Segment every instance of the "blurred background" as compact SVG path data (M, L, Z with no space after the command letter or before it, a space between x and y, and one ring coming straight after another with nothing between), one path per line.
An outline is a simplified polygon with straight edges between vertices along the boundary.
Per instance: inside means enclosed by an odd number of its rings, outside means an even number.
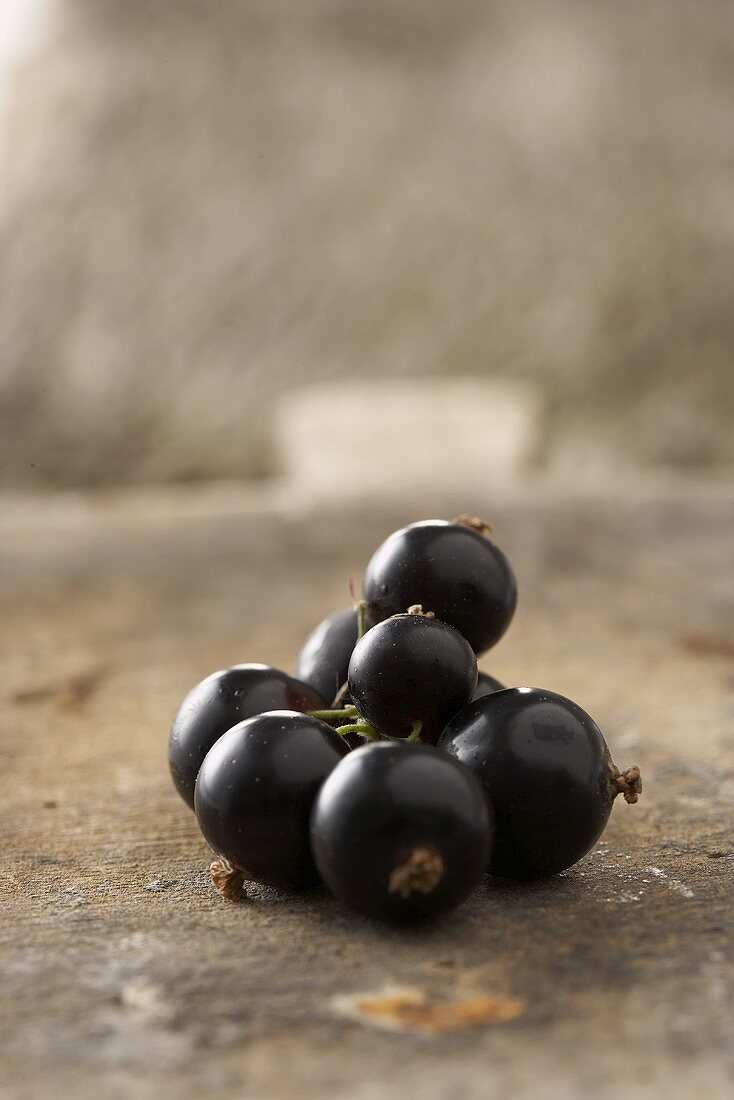
M0 4L0 486L15 491L290 475L306 481L348 476L383 482L391 470L440 468L448 478L534 468L561 479L613 478L642 469L729 476L734 466L734 11L730 0L549 0L443 1L435 0L219 0L3 0Z

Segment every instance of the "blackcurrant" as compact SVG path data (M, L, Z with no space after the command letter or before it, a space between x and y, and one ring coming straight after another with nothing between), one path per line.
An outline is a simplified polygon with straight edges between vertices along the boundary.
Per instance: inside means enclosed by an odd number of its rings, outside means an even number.
M416 603L459 631L478 654L495 644L507 629L515 610L517 593L514 574L503 552L486 537L480 522L461 518L461 523L433 520L416 523L394 533L378 548L367 567L364 579L364 596L371 621L377 623Z
M325 778L349 750L332 728L317 718L290 711L276 711L255 716L237 724L220 737L205 757L196 782L195 810L202 833L215 852L245 879L292 889L312 886L319 881L309 847L309 817L315 797Z
M612 761L605 739L593 719L574 702L553 692L529 688L513 688L498 691L470 704L451 720L437 745L473 770L493 803L496 816L496 843L490 867L493 874L516 879L531 879L559 872L571 866L590 850L605 828L615 796L622 792L628 802L636 802L642 784L636 766L621 774Z
M311 823L312 850L320 874L335 896L366 916L396 919L414 919L439 913L458 905L480 881L490 857L493 834L491 811L481 788L469 771L431 747L417 744L381 742L358 748L341 761L325 782L316 798Z
M238 722L265 711L280 709L304 711L324 709L325 701L310 685L301 682L281 671L262 664L243 664L213 673L191 690L179 708L170 731L168 751L170 770L175 785L184 800L193 808L195 782L204 757L219 737Z
M298 656L295 671L296 678L312 685L329 704L346 681L349 661L357 640L358 626L358 614L355 609L349 608L340 611L323 620L309 635Z
M470 646L456 630L437 619L416 613L393 616L369 630L356 645L349 664L348 689L354 704L364 718L382 733L399 737L419 734L422 741L432 744L438 738L449 719L470 701L477 679L476 659Z
M472 697L472 702L487 695L504 689L505 685L493 677L486 673L479 671L476 687Z

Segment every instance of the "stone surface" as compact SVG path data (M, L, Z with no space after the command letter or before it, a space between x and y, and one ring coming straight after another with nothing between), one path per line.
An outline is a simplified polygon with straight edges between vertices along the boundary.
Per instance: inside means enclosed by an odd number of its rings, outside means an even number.
M729 0L600 0L581 6L577 0L403 0L217 0L4 0L2 8L29 9L50 20L50 31L3 80L8 51L0 48L0 464L3 485L71 485L237 476L271 469L270 418L276 398L297 385L347 378L501 377L537 382L548 402L547 457L574 476L591 465L616 472L622 463L734 464L732 345L734 341L734 193L731 142L734 83L734 7ZM325 411L345 415L336 394Z
M204 1096L371 1100L389 1095L448 1100L500 1098L729 1098L732 1090L734 705L734 493L726 488L637 490L603 498L568 497L542 484L521 492L460 500L439 497L378 509L360 503L298 514L235 488L155 496L3 503L0 549L0 759L1 764L0 1093L9 1100L56 1096L194 1100ZM524 886L487 882L451 918L423 928L389 929L353 917L325 894L289 898L257 887L242 906L222 901L207 882L209 854L166 774L165 743L170 717L190 684L220 665L251 659L291 666L301 639L317 618L341 605L374 545L400 522L464 509L487 515L518 570L521 597L515 624L483 666L504 681L552 687L577 699L600 721L619 765L641 764L646 788L638 806L616 805L604 840L576 868L549 882Z

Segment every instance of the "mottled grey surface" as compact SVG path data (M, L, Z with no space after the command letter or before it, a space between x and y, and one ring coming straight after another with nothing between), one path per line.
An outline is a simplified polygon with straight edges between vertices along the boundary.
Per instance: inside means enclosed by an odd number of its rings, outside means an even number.
M378 513L362 506L295 516L238 491L5 505L0 558L0 761L1 765L0 1092L10 1100L50 1097L200 1100L209 1097L489 1100L496 1098L729 1098L732 1090L734 962L732 807L734 796L734 495L728 490L638 492L600 498L566 497L541 484L511 499L425 500ZM519 574L520 602L514 627L482 665L508 684L532 683L568 693L599 719L619 765L641 764L646 788L638 806L616 805L604 840L575 869L537 886L487 883L452 917L425 928L387 929L353 917L326 895L287 898L258 888L245 906L225 903L208 886L206 849L166 773L165 738L172 712L191 684L216 667L240 660L264 660L290 667L301 639L323 613L344 604L347 577L357 578L373 546L398 523L425 515L457 512L459 503L489 515ZM512 1010L513 1020L444 1034L386 1033L339 1015L333 998L378 991L387 985L414 988L441 1004L491 997Z
M595 0L429 1L177 0L163 4L139 0L59 0L56 28L41 52L13 76L0 143L0 478L7 485L135 482L258 473L272 464L267 417L277 394L301 382L350 376L499 375L537 380L550 406L545 453L555 467L613 469L619 460L687 464L734 463L733 285L734 281L734 7L726 0Z

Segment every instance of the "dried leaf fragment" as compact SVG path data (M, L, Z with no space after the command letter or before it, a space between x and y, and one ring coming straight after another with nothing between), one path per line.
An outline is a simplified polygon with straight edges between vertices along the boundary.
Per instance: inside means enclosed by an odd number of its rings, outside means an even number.
M337 997L333 1003L334 1010L341 1015L359 1022L390 1030L432 1035L451 1032L514 1020L524 1012L525 1004L521 998L501 995L481 995L454 1001L433 1001L421 990L409 987L386 989L380 992Z

